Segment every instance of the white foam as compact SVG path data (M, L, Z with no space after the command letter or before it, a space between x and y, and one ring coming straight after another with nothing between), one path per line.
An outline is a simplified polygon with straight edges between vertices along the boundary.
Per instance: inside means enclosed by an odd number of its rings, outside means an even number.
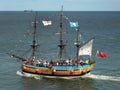
M36 79L41 79L41 76L39 75L31 74L19 71L17 71L16 74L21 76L28 77L32 77Z
M85 78L89 78L101 80L107 80L116 81L120 81L120 77L112 76L99 75L90 74L83 77Z
M42 79L42 77L40 76L35 76L34 78L38 80Z
M16 74L22 76L24 75L19 71L17 71Z

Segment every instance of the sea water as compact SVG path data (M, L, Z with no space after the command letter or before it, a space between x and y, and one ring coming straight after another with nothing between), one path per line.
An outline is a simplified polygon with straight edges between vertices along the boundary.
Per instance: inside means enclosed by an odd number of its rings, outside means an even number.
M64 52L64 57L68 57L69 58L74 59L75 55L76 48L74 44L76 40L76 28L70 28L69 23L71 21L78 21L79 23L80 28L80 32L82 36L82 41L84 42L88 40L93 37L95 37L95 41L93 45L93 56L92 56L95 60L95 65L93 69L90 74L84 77L75 79L49 79L43 78L39 76L32 77L28 77L24 75L20 72L21 67L21 63L18 59L13 58L5 53L10 52L23 57L26 58L30 55L31 49L32 40L33 24L31 23L34 19L34 12L30 13L10 11L8 12L1 11L0 14L0 90L62 90L60 89L69 90L120 90L120 35L120 12L68 12L64 12L63 25L63 31L65 32L63 38L66 45L66 48ZM52 60L58 59L59 47L58 49L59 39L59 33L58 35L60 29L59 26L59 12L49 12L46 11L42 12L38 12L37 17L37 21L39 22L37 25L37 41L39 45L38 53L36 56L43 59ZM104 59L99 57L96 57L95 54L97 50L107 52L107 58ZM53 21L51 26L46 26L46 27L42 24L42 20L49 20Z

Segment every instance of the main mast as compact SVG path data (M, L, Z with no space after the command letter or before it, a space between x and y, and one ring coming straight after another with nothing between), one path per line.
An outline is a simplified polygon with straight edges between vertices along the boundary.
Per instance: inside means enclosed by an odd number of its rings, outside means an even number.
M63 27L62 23L63 13L63 5L62 7L60 17L60 42L59 43L61 44L58 45L60 49L59 53L59 57L61 61L62 60L63 52L63 48L64 50L65 44L64 45L62 35L63 33Z
M33 42L31 46L32 48L32 54L30 59L34 60L35 58L35 52L38 45L36 39L36 35L37 23L36 16L37 18L37 12L35 12L35 16L33 24L34 29L33 36Z

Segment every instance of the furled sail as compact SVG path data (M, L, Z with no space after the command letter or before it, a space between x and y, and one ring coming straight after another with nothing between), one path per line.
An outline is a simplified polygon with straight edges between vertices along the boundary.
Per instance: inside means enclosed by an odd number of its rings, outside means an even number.
M92 47L94 39L92 39L90 40L84 44L84 45L80 47L79 52L79 56L83 55L87 55L91 56L92 54Z

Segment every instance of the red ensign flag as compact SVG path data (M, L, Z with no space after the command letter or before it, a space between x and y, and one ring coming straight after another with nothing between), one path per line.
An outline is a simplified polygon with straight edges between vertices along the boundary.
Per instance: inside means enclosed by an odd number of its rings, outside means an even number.
M106 52L102 52L98 51L96 52L96 56L100 57L105 58L107 57L107 53Z

